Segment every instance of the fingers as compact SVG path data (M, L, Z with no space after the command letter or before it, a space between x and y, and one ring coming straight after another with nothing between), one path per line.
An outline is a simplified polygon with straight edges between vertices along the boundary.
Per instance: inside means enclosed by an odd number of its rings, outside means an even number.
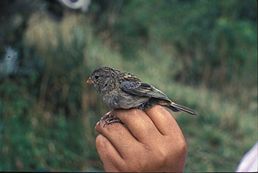
M151 139L155 139L155 135L159 135L159 131L157 130L155 126L151 120L146 114L146 113L138 109L133 109L129 110L118 110L113 113L127 126L127 127L135 138L139 141L143 143L145 142L147 137L151 136Z
M174 118L165 108L159 105L156 105L151 108L147 110L146 111L147 114L152 121L160 132L161 134L166 135L176 133L178 133L178 126L175 119Z
M128 130L128 129L121 124L119 123L115 123L110 125L106 125L104 128L103 124L99 123L95 127L97 131L107 138L114 147L118 153L119 153L121 158L123 158L135 148L133 147L140 145L140 144L132 135Z
M104 166L105 171L109 172L112 171L112 172L120 170L118 169L122 164L123 166L124 162L120 155L119 154L116 150L108 140L107 138L100 134L100 135L97 136L96 141L96 145L97 151Z

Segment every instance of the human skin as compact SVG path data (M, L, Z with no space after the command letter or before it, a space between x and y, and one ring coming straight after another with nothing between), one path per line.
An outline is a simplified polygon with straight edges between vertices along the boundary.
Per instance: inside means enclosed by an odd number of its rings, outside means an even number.
M122 110L112 112L125 124L117 123L104 126L103 123L96 123L96 129L99 133L96 139L96 147L99 155L104 167L104 170L110 172L118 171L135 172L153 171L164 172L183 172L187 151L187 146L181 130L173 117L164 107L158 105L144 111L138 109Z

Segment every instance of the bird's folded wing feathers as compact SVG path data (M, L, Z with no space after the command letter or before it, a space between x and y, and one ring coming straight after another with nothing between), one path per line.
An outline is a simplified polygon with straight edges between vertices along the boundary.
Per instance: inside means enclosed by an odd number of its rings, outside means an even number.
M160 99L160 104L168 107L172 110L177 112L178 111L183 111L193 115L197 115L197 113L193 110L189 108L175 103L170 100L164 93L152 86L148 84L140 82L141 81L123 81L120 86L123 91L127 93L139 96ZM163 105L161 101L162 100L164 101ZM167 104L168 103L170 104Z
M156 98L168 101L170 102L170 99L162 92L156 88L148 84L137 81L123 81L120 86L123 91L129 93L129 94L133 94L138 96L149 97Z

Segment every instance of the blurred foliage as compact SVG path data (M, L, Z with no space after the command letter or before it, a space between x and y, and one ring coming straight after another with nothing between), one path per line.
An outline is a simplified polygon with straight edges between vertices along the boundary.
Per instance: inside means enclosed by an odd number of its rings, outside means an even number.
M110 36L118 45L123 55L131 58L137 50L154 44L157 47L161 47L165 43L173 46L179 55L182 62L182 66L173 77L181 82L195 84L204 84L209 87L221 89L224 84L228 84L231 80L239 81L239 77L244 80L246 85L253 85L257 83L257 79L251 78L244 71L256 70L257 58L257 37L255 37L257 30L257 2L253 0L239 1L232 0L224 1L211 0L209 1L204 0L184 1L177 0L169 1L159 1L151 0L147 3L143 1L131 0L133 1L123 1L123 3L113 0L108 10L105 10L103 15L110 20L100 20L97 24L101 24L103 32L107 32L105 28L110 28Z
M0 64L3 59L6 47L10 46L17 50L19 59L19 66L16 73L0 79L0 170L10 170L91 171L103 169L95 148L95 133L94 126L100 115L104 114L107 110L92 88L85 86L85 79L94 68L101 66L110 66L131 72L148 82L157 86L178 102L193 108L199 112L200 116L195 119L184 115L175 115L187 139L189 151L185 171L234 171L243 154L254 144L257 138L257 2L253 0L231 0L223 1L211 0L207 1L201 0L140 1L132 0L98 0L92 1L89 11L84 14L64 8L60 3L49 1L32 1L6 0L0 2L1 23L0 30Z

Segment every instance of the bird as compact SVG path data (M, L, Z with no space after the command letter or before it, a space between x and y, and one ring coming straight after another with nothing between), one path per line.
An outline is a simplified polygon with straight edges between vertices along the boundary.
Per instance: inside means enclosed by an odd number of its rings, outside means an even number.
M121 109L128 109L137 108L143 110L145 110L157 104L166 107L175 112L182 111L192 115L198 115L195 111L185 106L176 103L169 99L167 95L152 85L144 82L134 75L128 72L123 72L117 69L109 67L104 66L96 69L92 72L86 81L87 84L93 85L102 98L104 103L112 110ZM117 118L110 113L113 111L110 111L101 118L101 120L105 121L105 124L111 124L117 122L122 122Z

